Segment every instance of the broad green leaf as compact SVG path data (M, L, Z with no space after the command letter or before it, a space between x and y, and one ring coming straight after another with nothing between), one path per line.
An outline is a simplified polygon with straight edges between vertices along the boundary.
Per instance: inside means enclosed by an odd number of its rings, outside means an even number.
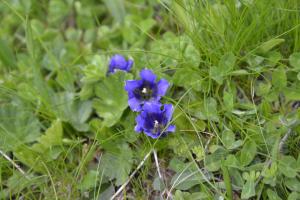
M285 177L294 178L297 174L297 163L295 158L291 156L284 156L277 162L279 162L278 165L279 169L283 175L287 176Z
M57 25L61 23L61 22L68 14L69 9L67 4L63 1L57 0L53 0L49 2L48 18L48 21L52 24L53 24Z
M7 42L1 39L0 40L0 60L3 64L5 68L11 68L15 67L16 63L16 60L14 54L12 50L7 43Z
M104 154L101 159L101 164L100 168L104 175L108 177L110 180L115 179L116 179L116 185L122 185L127 179L132 167L133 158L133 153L131 149L127 144L123 144L116 147L111 147L115 149L107 149L107 150Z
M249 180L248 179L242 189L241 198L244 199L251 199L249 198L255 196L255 184L254 180L250 179Z
M288 199L289 200L299 200L300 198L300 193L296 192L293 192L289 194Z
M283 92L285 96L287 101L298 101L300 98L299 87L288 87L284 89Z
M194 110L190 112L195 112L194 116L198 117L203 120L207 120L218 121L218 114L217 107L217 103L215 99L211 97L208 98L203 100L202 104L200 104L199 109L192 109Z
M279 67L277 70L273 71L272 76L272 85L277 89L283 89L287 84L287 80L286 73L283 67Z
M115 20L115 21L119 23L123 23L126 14L125 10L124 1L120 0L104 0L104 2L108 9L111 14Z
M38 143L36 143L31 147L26 146L24 145L17 148L15 152L15 155L20 161L28 166L34 170L38 172L45 172L45 167L42 162L48 161L56 159L59 154L61 153L61 149L55 147L59 147L62 143L62 134L63 136L62 122L59 120L57 120L52 123L51 127L46 130L45 134L41 136L38 140Z
M124 110L128 107L127 99L128 99L126 91L124 90L125 80L131 79L131 75L124 72L118 72L111 75L106 78L97 85L95 91L97 98L94 99L93 106L100 117L103 118L104 125L110 127L117 123L122 115Z
M193 171L191 170L187 170L183 172L179 172L172 177L171 181L171 185L175 186L174 187L174 188L182 190L187 190L193 187L193 186L201 184L205 179L197 170Z
M183 192L179 190L176 190L174 197L174 200L203 200L210 199L213 198L204 192L197 192L191 193L187 192Z
M288 178L287 180L286 178L285 184L291 191L300 192L300 181L296 178Z
M173 77L173 81L175 85L183 87L186 89L188 89L192 88L197 91L201 91L202 89L202 81L201 72L198 70L190 68L177 69Z
M244 145L241 151L240 157L240 161L242 165L242 166L246 166L251 163L251 162L254 158L256 154L257 150L256 143L252 141L247 141Z
M290 65L296 69L296 70L300 70L300 52L297 52L293 53L291 56L290 54L289 61Z
M267 193L268 197L269 200L281 200L281 199L277 194L277 193L270 189L267 189Z
M36 139L40 134L40 123L33 113L30 110L28 106L19 102L12 102L9 104L0 104L0 139L1 137L0 143L1 149L5 151L10 151L16 149L20 145L36 141Z
M79 189L82 190L87 190L91 188L97 187L98 183L101 178L101 174L95 170L91 170L89 171L88 171L86 175L85 175L83 179L78 186Z
M260 46L260 50L262 53L266 53L276 46L280 44L286 40L283 39L270 39L269 41L265 42Z
M227 129L223 131L222 136L222 141L224 145L227 149L230 149L233 144L235 141L235 136L233 132L231 130Z
M211 67L211 71L210 71L212 79L214 79L218 84L222 84L225 76L230 75L230 73L234 68L234 64L235 66L236 59L235 55L231 52L223 55L220 60L217 67L215 66Z
M37 143L32 146L32 150L33 150L40 153L44 153L47 149L57 145L61 145L62 143L62 139L63 133L62 122L59 120L57 120L52 123L51 127L47 129L44 135L43 135L38 139L38 143Z
M86 122L87 120L90 116L92 112L92 101L81 101L77 99L76 98L74 93L66 92L62 92L64 93L59 93L54 96L53 98L56 117L61 119L61 120L65 122L69 122L76 130L81 131L86 131L90 128Z
M219 149L217 150L211 154L206 156L205 155L204 163L205 167L207 170L212 172L217 171L219 170L221 166L221 162L223 157L225 153L223 149Z
M108 63L108 57L103 55L95 55L91 57L87 60L91 63L87 65L86 65L83 70L85 76L81 80L85 83L94 83L100 80L106 76L108 69L107 67Z
M268 82L260 81L258 81L256 85L255 90L256 95L261 96L263 96L269 93L270 90L272 85Z

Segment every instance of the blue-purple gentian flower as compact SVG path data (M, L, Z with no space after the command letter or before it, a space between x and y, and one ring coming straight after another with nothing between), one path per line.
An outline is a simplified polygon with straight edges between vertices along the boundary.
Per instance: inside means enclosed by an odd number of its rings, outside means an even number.
M175 132L175 125L169 125L170 122L172 117L173 112L173 108L172 104L164 104L162 109L161 110L162 106L159 102L152 103L148 103L148 102L144 104L143 109L140 114L136 117L136 121L137 125L135 127L135 131L139 133L143 132L147 135L155 139L156 138L162 137L166 135L171 132Z
M108 73L113 73L117 70L121 70L129 72L133 64L133 60L129 59L127 60L121 55L117 54L112 57L111 58L110 60Z
M156 82L156 76L152 71L147 69L143 69L140 73L141 80L130 80L126 81L125 90L127 91L128 95L128 103L131 109L138 112L142 110L142 106L147 102L158 102L161 98L161 96L164 96L169 86L168 80L162 79L160 81Z

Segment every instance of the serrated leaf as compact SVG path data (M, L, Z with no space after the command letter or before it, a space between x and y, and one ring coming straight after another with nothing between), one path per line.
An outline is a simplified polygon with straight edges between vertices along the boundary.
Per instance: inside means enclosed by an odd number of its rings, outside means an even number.
M89 170L91 171L88 171L86 175L85 175L83 179L78 186L79 189L82 190L87 190L94 187L97 187L98 181L100 180L101 176L98 171L93 170Z
M111 75L106 78L102 81L96 86L95 91L97 98L94 99L93 106L100 117L103 118L103 124L109 127L113 126L114 124L118 122L123 112L128 106L127 99L128 99L127 94L124 89L125 80L131 79L131 75L127 74L124 72L118 72Z
M244 145L241 151L240 157L240 161L242 165L242 166L246 166L251 163L251 162L254 158L256 154L257 150L256 143L252 141L247 141Z
M60 120L57 120L52 123L51 127L46 130L45 134L41 136L38 140L38 143L35 144L31 147L25 146L21 146L15 150L15 154L14 155L23 163L30 167L34 170L38 172L44 172L45 168L43 164L41 163L40 159L43 161L47 161L55 159L61 152L61 148L55 148L62 144L62 137L63 133L62 124Z
M57 120L52 123L51 127L46 130L45 134L41 136L38 140L38 143L37 143L32 146L32 150L33 150L40 153L44 153L47 149L57 145L61 145L62 143L63 130L61 121L59 120Z

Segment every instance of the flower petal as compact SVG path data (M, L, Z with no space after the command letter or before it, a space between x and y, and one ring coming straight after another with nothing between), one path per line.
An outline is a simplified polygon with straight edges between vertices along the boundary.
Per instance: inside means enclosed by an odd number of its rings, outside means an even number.
M111 56L110 65L120 69L125 67L127 66L127 62L125 58L121 55L119 54L114 55L112 58Z
M158 113L162 112L161 109L161 104L158 102L146 102L143 107L144 112L149 113Z
M168 128L164 131L167 132L175 132L176 128L176 126L175 125L172 125L168 126Z
M141 69L140 76L142 79L143 80L151 83L155 82L156 78L156 76L152 71L147 69L143 69L142 71Z
M150 132L152 131L144 130L144 133L148 136L149 136L154 139L158 138L160 135L161 134L154 134Z
M164 115L166 119L166 122L164 123L167 123L171 120L174 109L172 104L166 104L165 103L164 108L163 112L164 110Z
M127 62L127 65L125 70L127 71L131 71L130 70L133 64L133 60L129 59Z
M142 83L142 81L138 80L128 80L127 82L126 80L125 89L125 90L129 92L133 92L136 88L140 87Z
M169 84L167 80L163 79L161 79L157 84L157 95L160 96L164 96L169 86Z
M133 97L134 98L130 98L128 101L128 104L132 111L138 112L142 110L142 102L141 102L137 99Z
M138 115L136 118L136 123L137 123L135 127L135 131L139 133L143 131L143 129L144 119L140 116L142 115Z

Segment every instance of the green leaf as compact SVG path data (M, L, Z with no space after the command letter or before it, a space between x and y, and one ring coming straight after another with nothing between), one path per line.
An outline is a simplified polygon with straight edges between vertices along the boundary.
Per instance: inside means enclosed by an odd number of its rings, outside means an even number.
M284 39L270 39L269 41L265 42L260 46L260 50L262 53L266 53L276 46L285 41Z
M234 68L234 64L235 66L236 59L235 55L231 52L224 54L221 58L219 62L217 67L213 66L212 68L211 66L211 71L210 71L212 79L214 79L218 84L222 84L223 82L223 78L228 75L230 75L230 73Z
M248 179L242 189L241 198L244 199L249 199L251 197L255 196L255 184L254 180L250 179L249 180Z
M101 174L100 174L95 170L92 170L88 171L86 175L85 175L83 179L78 186L79 189L82 190L87 190L91 188L97 187L98 183L101 178Z
M56 116L65 122L69 122L76 130L81 131L86 131L90 128L86 122L87 120L90 116L92 112L92 101L80 101L76 98L74 93L67 92L63 92L63 93L56 94L53 98L54 100Z
M83 70L85 76L81 79L85 83L93 83L98 81L105 77L107 73L107 71L108 57L103 55L95 55L91 57L88 60L90 64L86 65Z
M225 152L224 151L223 149L219 149L217 150L211 154L206 156L205 155L204 163L205 167L207 170L212 172L217 171L219 170L221 166L221 162Z
M222 136L222 141L224 145L227 149L230 149L232 145L235 141L235 136L233 132L231 130L227 129L223 131Z
M299 200L300 198L300 193L294 192L293 192L289 194L288 199L289 200Z
M196 117L199 117L199 119L206 120L218 121L218 114L217 107L217 103L215 99L211 97L204 99L204 101L199 107L199 109L193 111L198 111L195 114Z
M12 50L8 45L7 42L1 39L0 40L0 62L1 60L5 68L11 68L15 67L16 63L16 60L14 54Z
M246 166L251 163L251 162L254 158L256 154L257 150L256 143L252 141L247 141L244 145L241 151L240 158L240 164L241 162L242 166Z
M32 150L33 150L40 153L44 153L47 149L57 145L61 145L62 143L63 130L61 121L59 120L57 120L52 123L51 127L46 130L45 134L41 136L38 140L38 143L37 143L32 146Z
M270 189L267 189L267 193L268 197L269 200L281 200L281 199L277 194L277 193Z
M176 70L176 71L173 77L173 81L175 85L183 87L186 89L188 89L192 88L197 91L201 91L202 89L202 84L201 86L202 80L200 79L202 79L200 71L192 68L183 68Z
M277 70L273 71L272 76L272 84L275 88L279 89L283 89L287 85L287 81L286 72L283 67L279 67Z
M294 178L297 174L297 162L295 158L291 156L284 156L277 162L279 162L278 166L281 173L287 177L292 178Z
M225 107L227 111L232 111L234 107L234 97L232 92L224 92L223 100L224 102Z
M20 145L36 141L36 139L40 134L40 124L38 120L34 115L28 108L26 110L26 105L19 102L12 102L9 104L0 104L0 139L1 137L0 144L2 150L6 151L10 151L16 149Z
M204 192L197 192L191 193L187 192L183 192L179 190L176 190L174 197L174 200L203 200L210 199L213 198Z
M289 61L290 65L296 69L296 70L300 70L300 52L297 52L293 53L291 56L290 54Z
M131 75L124 72L118 72L111 75L106 78L97 85L95 90L96 96L99 98L94 99L93 106L96 110L97 113L103 120L104 125L110 127L117 123L122 115L124 110L128 107L127 98L127 94L125 90L124 91L125 80L131 79Z
M55 147L59 147L62 143L62 137L63 133L62 124L60 120L57 120L52 123L51 127L46 130L45 134L41 136L38 140L38 143L35 144L31 147L25 146L21 146L17 149L16 150L14 155L23 163L30 167L34 170L38 172L45 172L45 168L42 162L56 159L59 154L61 153L61 149Z
M116 22L121 23L123 23L126 13L125 10L124 1L120 0L104 0L104 2L107 7L109 11L112 15L116 21Z
M133 158L132 160L133 153L132 151L127 144L121 144L123 145L119 145L116 147L110 147L113 149L107 149L107 152L102 156L101 161L101 167L100 165L101 170L105 176L107 176L110 180L115 179L116 179L116 185L121 185L126 181L131 170L132 166Z
M291 191L300 192L300 181L296 178L288 178L287 180L286 178L285 184Z

